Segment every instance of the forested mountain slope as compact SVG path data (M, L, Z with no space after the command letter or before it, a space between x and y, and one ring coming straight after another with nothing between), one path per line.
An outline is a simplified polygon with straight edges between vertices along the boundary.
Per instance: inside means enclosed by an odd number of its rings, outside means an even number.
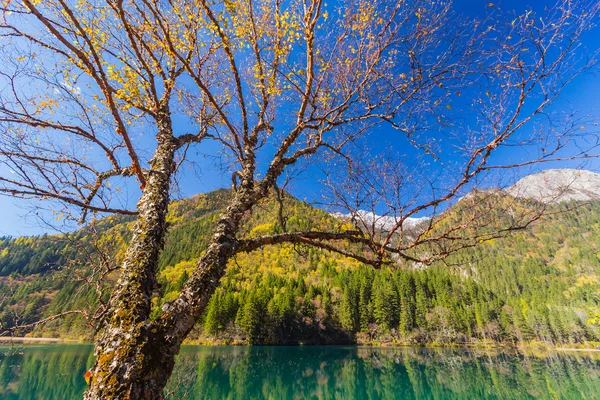
M476 341L578 343L598 340L599 328L587 323L590 312L597 312L600 304L600 202L564 202L550 206L552 211L526 231L518 232L506 238L490 240L473 249L465 250L451 256L446 263L423 268L407 263L378 270L321 250L299 246L268 247L249 254L240 254L230 264L228 271L191 338L203 342L268 344L323 343L463 343ZM0 308L3 325L28 322L72 308L92 307L96 298L95 290L76 277L90 277L89 261L99 262L92 254L99 249L118 263L128 240L132 219L111 217L96 222L93 227L68 235L0 239ZM158 317L162 304L173 299L207 244L212 226L230 192L220 190L173 203L168 217L170 228L160 263L161 288L157 288L154 313ZM337 226L346 222L288 196L287 230L307 230ZM280 231L275 200L271 199L253 212L246 222L245 231L247 235ZM35 330L34 335L89 338L92 332L80 316L70 316ZM559 212L575 206L575 211Z

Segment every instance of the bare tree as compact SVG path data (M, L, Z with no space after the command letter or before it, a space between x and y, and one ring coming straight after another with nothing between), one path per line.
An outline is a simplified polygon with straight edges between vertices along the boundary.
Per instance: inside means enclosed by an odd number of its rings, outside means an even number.
M57 201L84 222L90 213L118 213L138 216L118 279L99 325L88 399L161 398L181 345L203 311L233 255L280 243L296 243L319 247L378 267L396 258L427 264L481 240L529 225L541 212L520 215L508 226L488 228L481 207L459 220L444 217L431 219L425 232L410 236L402 235L406 220L422 211L434 216L491 172L556 159L588 156L595 143L586 143L584 132L562 123L540 131L532 128L570 81L596 64L596 52L585 55L579 49L581 36L596 23L599 3L562 1L540 16L530 12L509 18L490 6L489 15L481 20L461 20L452 14L450 2L358 0L328 6L320 0L269 1L143 0L3 0L0 25L3 59L0 102L0 191L6 195ZM157 282L157 262L165 234L165 216L177 167L191 146L201 146L207 140L217 141L231 171L233 197L216 223L211 241L176 300L165 305L159 318L151 319L151 297ZM322 232L287 232L255 238L239 237L243 217L274 191L280 196L288 175L308 164L323 169L323 177L335 183L332 197L336 210L384 209L395 221L384 233L374 224L356 223L354 229ZM380 128L395 132L411 150L407 174L395 152L383 163L372 163L376 150L364 151ZM459 154L450 166L441 167L437 178L430 174L427 185L414 174L439 157L440 136ZM505 146L541 146L545 149L516 162L501 164L492 156ZM135 210L127 209L123 191L137 181L140 195ZM285 231L285 214L281 212L281 224ZM584 150L571 151L574 142Z

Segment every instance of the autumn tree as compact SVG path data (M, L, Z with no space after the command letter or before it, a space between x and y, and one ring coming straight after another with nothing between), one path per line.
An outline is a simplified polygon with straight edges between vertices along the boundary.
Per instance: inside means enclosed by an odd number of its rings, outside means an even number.
M444 207L499 171L541 162L586 156L595 145L585 120L575 116L550 120L551 105L570 81L596 65L596 52L581 51L581 38L597 21L598 2L560 2L540 15L530 12L509 16L488 4L488 15L477 21L454 16L450 2L363 0L326 4L320 0L209 1L205 0L2 0L0 24L2 58L0 108L0 192L7 195L50 202L85 224L91 216L115 213L136 216L136 223L109 300L93 315L98 331L88 399L161 398L182 343L206 307L230 259L239 253L284 243L319 247L377 267L400 260L427 265L461 248L530 225L544 210L520 211L503 199L513 218L502 227L489 223L489 202L472 195L470 211L460 219L443 214ZM232 196L215 224L212 239L174 301L165 304L154 319L151 300L157 285L157 263L166 230L165 217L179 168L194 148L209 149L231 175ZM306 169L310 178L322 171L323 186L332 183L326 205L353 217L337 229L322 231L288 230L283 206L277 235L239 236L246 215L269 196L285 197L286 183ZM373 134L382 130L402 138L401 149L377 151ZM382 209L394 221L384 231L358 211ZM493 155L510 146L532 149L516 162L502 162ZM420 233L406 232L405 221L421 212L434 217ZM427 166L440 160L440 149L456 149L452 162L428 174ZM139 195L136 208L130 208L124 191ZM399 156L408 147L409 162Z

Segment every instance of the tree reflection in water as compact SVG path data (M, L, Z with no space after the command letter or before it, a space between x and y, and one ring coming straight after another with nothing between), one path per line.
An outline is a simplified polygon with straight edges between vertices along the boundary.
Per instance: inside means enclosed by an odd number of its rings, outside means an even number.
M600 399L600 357L599 353L545 354L541 357L460 349L430 349L400 348L388 349L345 347L200 347L188 346L183 348L168 388L168 398L175 399L411 399L523 399L531 398L550 399ZM0 358L0 399L79 399L85 388L83 375L92 362L92 346L59 345L45 346L28 346L18 348L3 348Z

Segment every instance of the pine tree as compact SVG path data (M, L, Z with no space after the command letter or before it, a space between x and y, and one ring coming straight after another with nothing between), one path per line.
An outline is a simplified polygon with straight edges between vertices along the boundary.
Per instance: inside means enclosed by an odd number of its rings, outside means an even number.
M369 323L371 318L370 304L371 290L371 286L368 278L366 277L361 280L360 294L359 299L359 320L360 330L363 332L367 332Z
M533 335L533 331L527 323L527 321L523 313L522 307L513 307L512 317L514 324L515 329L517 336L520 341L528 341L532 339Z
M351 332L356 332L358 327L357 318L357 312L356 308L355 295L353 289L349 284L344 289L342 300L339 307L339 319L341 324L343 328Z
M429 304L425 288L422 282L418 281L416 285L415 294L415 324L419 327L425 329L427 328L427 320L426 316L428 312L429 308Z
M414 281L411 275L405 272L400 273L398 288L399 286L400 305L399 328L400 333L404 336L406 336L413 330L415 323L415 288Z
M250 292L250 293L245 300L243 307L241 316L239 319L239 325L247 335L247 339L250 344L256 344L260 342L262 325L266 312L263 308L256 292Z
M373 287L372 304L373 302L373 314L375 321L383 332L387 331L397 325L398 320L399 302L397 291L390 279L387 277L378 276L380 278L375 280Z
M216 292L211 298L208 305L203 327L206 334L213 335L223 328L223 322L221 319L222 315L221 310L221 297L220 292Z

